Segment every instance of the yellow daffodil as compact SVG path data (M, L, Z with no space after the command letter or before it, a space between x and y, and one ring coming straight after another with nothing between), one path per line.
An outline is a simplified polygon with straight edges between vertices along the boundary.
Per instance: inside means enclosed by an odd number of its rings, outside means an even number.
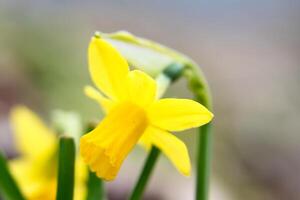
M15 178L26 198L30 200L54 200L56 195L57 175L57 150L58 146L57 139L53 131L46 127L46 126L38 116L27 108L23 106L17 106L11 110L11 123L14 133L17 149L20 154L20 156L10 161L10 167ZM75 199L80 200L84 199L85 193L86 168L83 162L78 159L76 160L75 191Z
M84 160L97 175L105 180L112 180L116 177L121 165L125 158L139 140L148 148L152 145L157 146L172 162L181 173L188 176L191 170L189 157L187 149L184 143L168 131L182 131L191 128L198 127L211 121L213 114L200 104L192 100L184 99L167 98L158 100L156 97L157 91L157 84L150 76L143 72L138 70L130 70L127 62L117 50L109 43L98 36L94 36L91 40L88 51L89 70L93 81L98 88L103 94L90 86L86 86L85 91L86 95L99 102L104 111L107 115L94 130L83 136L80 141L80 151Z

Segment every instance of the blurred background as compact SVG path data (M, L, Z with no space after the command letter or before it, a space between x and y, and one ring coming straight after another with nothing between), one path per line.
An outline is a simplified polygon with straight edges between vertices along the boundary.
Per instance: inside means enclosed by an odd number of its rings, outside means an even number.
M87 67L86 52L88 43L94 31L111 32L119 30L126 30L134 34L160 42L190 56L201 66L210 84L214 99L215 126L214 131L214 152L210 200L298 200L300 196L300 131L300 95L299 91L300 77L300 1L292 0L247 0L241 1L235 0L221 1L170 0L162 1L157 0L71 1L43 1L25 0L21 1L1 0L0 5L0 146L9 156L14 154L13 139L8 119L9 109L16 104L25 104L49 121L49 113L54 109L80 112L84 123L102 117L97 104L85 97L82 91L83 86L90 83ZM167 159L162 156L150 183L145 199L158 200L193 200L194 190L194 176L187 178L180 176ZM137 148L126 161L117 180L106 185L109 191L110 199L124 199L132 187L146 155L141 148ZM183 80L168 90L168 96L179 97L187 97L191 95L187 90ZM188 145L193 161L195 156L195 131L178 134Z

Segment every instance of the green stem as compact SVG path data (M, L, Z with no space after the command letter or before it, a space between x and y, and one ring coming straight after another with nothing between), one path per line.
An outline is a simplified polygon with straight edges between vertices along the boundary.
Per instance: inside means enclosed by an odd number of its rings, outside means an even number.
M196 187L196 200L208 200L209 196L209 181L210 173L211 153L212 139L211 126L211 122L199 128L199 133L197 141L198 142L197 147L198 147L197 152ZM186 68L185 75L189 81L190 89L194 94L197 101L206 107L211 111L212 109L212 102L208 85L205 79L203 74L196 65L192 64Z
M197 167L197 172L196 193L196 200L208 200L209 192L209 180L210 172L211 152L211 142L212 136L210 132L211 132L211 123L209 123L199 128L198 143Z
M59 153L58 174L58 178L57 191L56 200L73 200L74 184L74 176L75 148L75 143L73 139L68 137L61 137L59 143Z
M136 184L132 193L129 199L130 200L140 200L142 197L146 187L146 185L152 172L156 162L159 156L160 152L160 150L154 146L153 146L148 156L145 164L138 180L137 184Z
M101 179L96 176L96 174L90 171L89 172L89 177L87 185L87 200L103 200L105 196L104 185Z
M2 197L8 200L23 200L25 199L21 193L21 192L19 189L17 184L9 170L5 157L3 156L1 152L0 153L0 189L4 196Z

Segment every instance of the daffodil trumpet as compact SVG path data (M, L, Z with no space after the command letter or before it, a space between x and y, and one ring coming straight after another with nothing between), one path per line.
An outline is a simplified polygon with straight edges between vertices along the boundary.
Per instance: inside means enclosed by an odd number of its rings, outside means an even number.
M115 179L124 160L137 143L149 150L154 146L161 150L171 161L180 173L188 177L191 172L191 166L188 151L184 143L169 132L175 132L198 127L211 121L213 114L206 108L198 102L188 99L179 99L173 98L157 99L157 84L154 79L142 71L138 70L130 70L126 59L108 42L96 34L91 40L88 50L89 71L93 81L99 90L94 89L90 86L85 87L85 94L98 102L101 106L106 115L102 121L90 132L82 137L80 141L80 151L81 155L92 171L96 173L98 177L108 181Z
M104 184L101 178L100 180L95 173L89 170L88 174L87 187L87 194L86 199L89 200L96 200L94 199L100 200L105 199L106 195L104 187ZM92 131L95 127L95 124L93 123L89 123L86 127L86 132L84 133Z

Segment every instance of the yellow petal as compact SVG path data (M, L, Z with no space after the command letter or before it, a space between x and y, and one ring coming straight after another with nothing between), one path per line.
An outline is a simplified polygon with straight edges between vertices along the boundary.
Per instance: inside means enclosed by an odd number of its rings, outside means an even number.
M164 131L158 128L153 127L149 126L146 130L139 142L145 147L148 149L152 145L154 145L160 149L170 160L180 173L181 173L186 176L189 176L191 171L191 166L188 151L185 144L175 136L170 133L166 131Z
M214 115L207 109L199 103L195 101L187 99L177 99L169 98L167 99L162 99L155 102L148 110L148 116L151 124L162 129L172 131L179 131L200 126L210 122Z
M92 99L98 102L102 108L105 113L107 113L112 109L114 105L113 101L109 100L109 99L104 97L102 94L92 87L90 86L85 86L84 91L87 96Z
M20 186L23 192L26 190L25 186L26 187L31 189L27 189L31 191L32 180L31 165L32 164L29 160L25 159L14 159L9 161L9 167L12 173L18 184L18 186Z
M56 189L56 176L50 177L46 175L48 174L40 174L38 177L35 171L34 171L36 167L35 167L34 163L33 163L27 159L22 159L18 158L10 161L9 166L11 170L13 175L16 179L17 183L25 197L30 200L36 200L41 199L50 200L55 199Z
M24 196L28 197L25 199L32 200L54 200L56 196L56 192L57 182L55 178L51 178L53 179L35 181L35 182L33 183L37 185L35 189L32 191L27 193L29 194Z
M34 113L24 106L17 106L12 109L10 116L10 120L12 128L14 132L15 139L17 148L20 153L31 158L36 159L44 154L48 155L48 152L53 150L56 145L56 141L55 134L49 129L46 126L38 116Z
M150 76L143 72L138 70L133 70L128 74L127 83L127 94L125 98L130 101L133 102L142 107L148 106L150 104L155 100L156 94L156 83Z
M135 145L147 126L148 122L144 110L131 103L123 103L113 108L113 109L94 130L82 137L80 141L80 152L83 159L89 166L92 171L96 172L97 176L106 180L113 180L116 176L124 159Z
M91 40L88 51L89 68L91 76L93 81L100 90L106 95L112 99L116 100L122 96L123 89L122 88L125 80L129 71L129 68L127 62L115 48L110 44L104 40L98 37L93 37Z

